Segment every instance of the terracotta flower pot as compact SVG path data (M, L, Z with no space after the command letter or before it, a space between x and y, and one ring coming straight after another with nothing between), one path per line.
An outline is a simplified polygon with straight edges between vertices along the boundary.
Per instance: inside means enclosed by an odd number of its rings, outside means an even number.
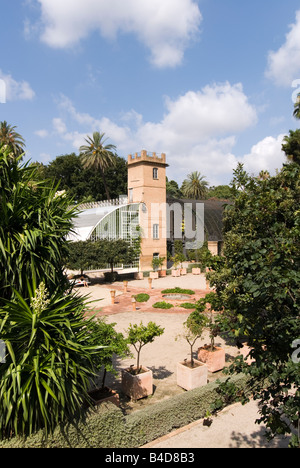
M122 388L123 392L133 400L137 400L153 394L153 374L151 370L141 365L141 372L137 374L137 368L133 367L122 370Z
M159 277L166 277L166 273L167 274L166 270L159 270Z
M191 361L183 361L177 363L177 385L187 390L191 390L203 386L207 384L208 368L204 363L194 359L194 368L191 367Z
M172 270L172 276L176 277L180 276L180 270Z
M159 276L158 271L156 272L150 272L150 278L154 279L158 279Z
M207 345L198 349L198 359L202 362L203 362L207 365L209 372L216 372L222 370L225 366L225 350L219 347L214 347L214 351L211 351L211 347Z

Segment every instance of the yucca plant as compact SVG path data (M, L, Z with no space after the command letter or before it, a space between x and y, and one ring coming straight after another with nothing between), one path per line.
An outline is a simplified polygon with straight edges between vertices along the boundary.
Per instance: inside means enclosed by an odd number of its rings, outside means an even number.
M23 296L27 293L26 280L35 274L38 282L44 281L48 289L52 293L60 286L63 291L66 286L66 279L63 274L63 259L67 250L67 243L66 239L72 228L72 219L76 214L75 210L69 208L70 200L49 181L36 182L36 168L25 164L21 165L19 159L11 156L10 148L3 145L0 149L0 282L1 298L11 299L15 288Z
M2 438L8 438L14 435L28 436L42 427L48 435L58 425L72 420L74 416L78 416L83 404L88 398L87 392L91 381L95 375L93 361L93 356L100 352L101 346L90 346L90 320L84 320L85 299L73 294L61 295L60 293L50 296L42 282L37 289L34 281L27 284L28 292L25 300L16 290L14 301L4 300L4 304L0 311L0 336L7 348L6 362L0 365L0 434Z

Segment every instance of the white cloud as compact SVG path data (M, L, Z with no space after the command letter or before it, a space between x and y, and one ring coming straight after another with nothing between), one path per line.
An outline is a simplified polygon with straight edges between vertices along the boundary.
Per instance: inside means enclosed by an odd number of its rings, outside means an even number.
M35 94L30 85L27 81L17 81L9 74L5 74L0 68L0 79L4 81L5 85L5 95L6 101L30 100L34 98Z
M250 153L244 156L243 161L245 170L250 173L257 175L263 170L266 170L273 174L275 173L276 169L280 170L284 162L286 162L286 158L285 154L282 150L283 137L287 135L282 134L277 137L273 137L271 136L267 137L252 147Z
M257 113L254 107L250 104L241 84L232 85L225 83L206 87L199 91L190 91L174 100L165 97L165 114L160 122L145 122L143 116L132 110L121 116L119 124L105 117L97 119L86 113L78 112L72 102L65 96L61 96L58 106L64 117L55 119L61 124L56 129L57 136L71 143L77 152L87 135L96 130L104 132L111 142L116 145L119 154L126 157L130 153L144 149L151 151L167 153L168 161L170 165L169 177L181 181L191 170L198 170L209 179L210 184L221 183L220 179L232 176L232 170L237 166L237 161L233 153L237 135L256 123L257 119ZM66 130L75 126L79 128L74 131ZM64 132L59 132L62 127Z
M291 86L294 79L299 78L300 72L300 9L296 14L296 22L290 26L290 30L286 37L285 43L276 51L270 51L268 59L268 65L266 73L267 77L275 81L275 83L281 86Z
M49 136L49 134L48 130L44 129L40 129L42 130L38 130L34 132L35 134L36 135L40 137L41 138L45 138Z
M54 118L52 122L53 124L54 131L58 133L59 134L63 134L67 132L67 128L65 122L60 118Z
M202 17L196 0L84 0L38 0L41 6L43 30L41 37L43 41L51 47L60 48L72 47L87 37L91 32L98 31L102 37L109 40L116 39L119 33L134 34L140 42L150 50L152 63L158 67L174 67L181 63L185 50L191 41L198 35Z

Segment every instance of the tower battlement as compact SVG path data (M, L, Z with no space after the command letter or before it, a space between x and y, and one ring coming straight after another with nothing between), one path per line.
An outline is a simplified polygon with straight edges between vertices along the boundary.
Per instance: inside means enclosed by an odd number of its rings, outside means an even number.
M156 163L165 164L166 162L166 153L158 154L154 152L149 152L145 150L140 151L142 152L133 153L135 154L130 154L128 157L128 164L136 163L142 161L148 161L152 163Z

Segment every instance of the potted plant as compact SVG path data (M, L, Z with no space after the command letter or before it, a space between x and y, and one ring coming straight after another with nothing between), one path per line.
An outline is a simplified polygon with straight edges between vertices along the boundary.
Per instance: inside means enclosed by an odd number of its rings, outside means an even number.
M183 361L177 363L177 385L187 390L191 390L198 387L206 385L207 383L208 368L205 364L199 360L194 359L193 354L193 348L197 340L201 338L207 324L207 317L203 314L201 314L197 311L193 311L189 316L186 322L184 322L184 331L181 336L187 341L190 347L190 360L186 359Z
M88 393L91 399L92 405L98 405L106 401L110 401L119 407L119 395L117 392L106 385L107 372L117 376L117 373L113 365L113 356L118 355L121 359L131 354L130 353L128 343L122 333L115 332L115 323L109 324L105 322L105 319L97 319L92 321L89 327L90 331L90 336L89 345L99 345L104 346L94 359L94 364L96 371L102 371L102 378L99 386L97 379L94 383L94 387Z
M171 261L173 262L174 269L172 271L172 276L176 276L174 277L180 276L180 269L178 269L178 265L180 264L180 258L179 254L175 254L174 257L171 257Z
M158 269L160 265L160 258L156 257L155 256L152 260L152 264L153 272L150 272L150 276L152 279L156 279L160 276L159 275Z
M147 344L153 342L155 338L163 334L164 329L157 325L153 322L149 322L146 327L141 321L140 325L134 324L133 326L131 323L128 329L128 343L133 346L137 354L137 359L136 366L133 365L128 368L122 370L122 391L133 400L137 400L153 394L153 374L151 370L140 364L140 357L142 348Z
M167 272L165 272L167 271L162 269L165 259L165 257L161 257L157 260L159 260L159 265L160 269L158 273L159 273L159 277L165 277Z
M215 345L215 339L220 333L220 327L217 320L214 317L213 311L219 309L218 305L216 301L217 297L215 293L213 292L207 294L204 298L199 300L197 304L197 310L200 311L207 309L207 305L210 312L210 316L207 327L209 331L210 343L203 346L198 349L198 359L206 363L207 367L210 372L216 372L222 370L225 366L225 350L220 347Z

